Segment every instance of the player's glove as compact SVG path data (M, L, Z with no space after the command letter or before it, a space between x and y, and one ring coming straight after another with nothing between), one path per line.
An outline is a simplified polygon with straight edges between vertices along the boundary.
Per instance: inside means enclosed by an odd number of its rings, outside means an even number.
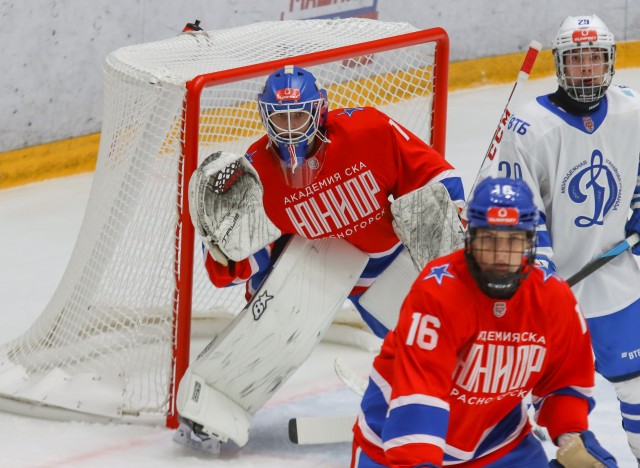
M626 233L627 237L635 232L636 233L640 233L640 208L634 209L630 218L627 222L625 226ZM631 248L634 255L640 255L640 242Z
M580 433L568 434L564 434L560 437L564 439L559 448L556 455L556 459L550 462L549 466L555 468L617 468L618 465L614 457L600 445L592 432L587 430Z
M548 256L544 255L537 254L535 260L535 264L544 269L552 273L556 273L556 268L555 264Z
M240 261L255 253L280 237L281 231L268 219L262 203L263 189L257 173L248 161L241 155L218 151L207 157L193 174L189 183L189 208L192 221L198 233L202 238L213 259L226 266L229 260Z

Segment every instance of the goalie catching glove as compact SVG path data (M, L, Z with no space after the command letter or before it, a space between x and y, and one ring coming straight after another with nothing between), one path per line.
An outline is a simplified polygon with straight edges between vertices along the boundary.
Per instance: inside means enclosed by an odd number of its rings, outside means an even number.
M192 222L214 260L224 265L228 265L228 260L239 261L247 258L280 237L282 232L268 219L262 203L263 188L256 171L244 156L226 152L218 151L207 157L193 174L189 183L189 208Z
M587 430L580 433L569 433L561 435L558 440L559 446L556 456L556 460L552 460L549 466L556 468L617 468L618 465L614 457L600 445L592 432Z

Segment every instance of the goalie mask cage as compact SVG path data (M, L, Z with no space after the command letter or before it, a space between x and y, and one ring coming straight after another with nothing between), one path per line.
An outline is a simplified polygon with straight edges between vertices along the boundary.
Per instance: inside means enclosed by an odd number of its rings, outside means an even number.
M265 22L226 30L184 33L168 40L118 49L107 57L104 66L104 114L98 161L86 212L73 253L57 291L35 323L21 336L0 347L0 409L41 417L64 419L178 424L174 401L177 385L189 362L189 345L192 317L232 317L244 306L244 287L217 289L210 284L202 265L202 249L190 221L187 203L187 183L198 162L216 149L243 153L251 142L263 134L255 100L268 74L289 63L309 69L328 92L330 108L372 106L379 108L437 149L444 153L449 40L443 29L419 30L408 24L352 18L348 19Z

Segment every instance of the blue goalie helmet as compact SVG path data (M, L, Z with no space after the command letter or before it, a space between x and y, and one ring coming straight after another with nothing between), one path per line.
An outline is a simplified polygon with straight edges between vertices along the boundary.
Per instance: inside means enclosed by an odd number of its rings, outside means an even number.
M465 240L465 257L470 271L479 288L488 296L495 299L509 299L515 294L523 280L528 276L534 263L536 231L538 220L538 210L535 203L533 193L524 181L504 178L487 178L477 186L467 206L468 229ZM508 234L500 231L512 232L516 231L525 232L524 236L516 234Z
M325 123L328 110L327 92L321 88L313 74L301 68L292 65L288 65L270 75L265 84L263 91L257 97L261 119L271 142L277 149L278 156L286 166L292 171L301 166L313 148L316 137L324 141L321 131Z

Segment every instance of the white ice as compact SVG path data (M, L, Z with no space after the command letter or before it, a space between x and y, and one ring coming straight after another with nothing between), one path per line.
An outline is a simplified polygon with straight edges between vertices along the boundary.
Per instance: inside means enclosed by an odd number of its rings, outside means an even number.
M221 458L213 459L177 445L171 441L172 431L165 428L133 425L107 425L72 422L56 422L0 413L0 467L110 467L133 466L161 468L174 466L195 467L201 466L278 468L283 467L347 467L350 459L350 445L345 443L320 446L298 446L288 442L287 420L295 416L302 416L355 413L359 399L340 383L332 371L332 360L339 355L364 376L374 355L361 349L322 343L310 359L255 417L248 445L242 449L224 447ZM56 287L69 259L84 212L93 176L88 173L0 191L0 318L0 342L7 341L25 331L43 309ZM449 102L446 157L459 169L467 189L471 186L508 97L512 85L503 85L450 93ZM598 377L596 392L597 406L589 418L592 428L603 445L616 456L621 467L631 468L637 466L627 446L625 434L622 430L617 401L610 385ZM524 98L552 91L556 87L554 78L530 81L521 89ZM640 90L640 69L618 70L614 81ZM549 455L553 455L554 447L548 442L546 448Z

